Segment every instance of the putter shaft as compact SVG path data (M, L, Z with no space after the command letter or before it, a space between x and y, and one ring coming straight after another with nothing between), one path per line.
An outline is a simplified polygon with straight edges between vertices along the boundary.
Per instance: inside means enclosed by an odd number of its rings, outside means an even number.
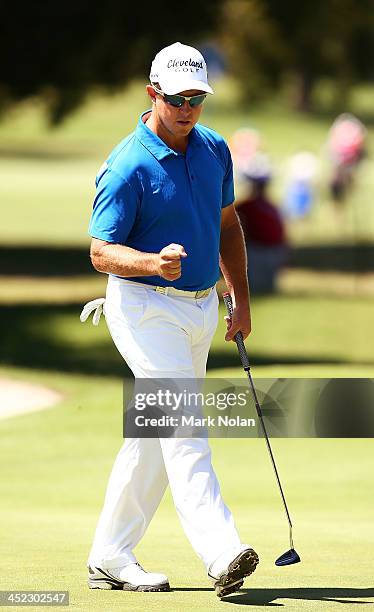
M277 482L285 510L289 526L290 549L294 549L292 533L292 523L278 472L264 421L261 408L257 398L256 391L250 371L250 367L248 355L244 343L242 334L240 331L235 334L234 339L236 343L243 368L247 375L253 395L257 414L259 418L262 430L266 443ZM224 293L223 296L224 302L229 316L232 317L233 309L231 295L228 293Z

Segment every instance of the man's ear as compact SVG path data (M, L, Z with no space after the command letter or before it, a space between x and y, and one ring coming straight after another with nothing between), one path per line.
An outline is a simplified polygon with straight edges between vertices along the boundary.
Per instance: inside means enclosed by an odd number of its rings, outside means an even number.
M154 89L151 85L147 85L146 88L146 90L152 101L152 103L155 103L156 99L156 94Z

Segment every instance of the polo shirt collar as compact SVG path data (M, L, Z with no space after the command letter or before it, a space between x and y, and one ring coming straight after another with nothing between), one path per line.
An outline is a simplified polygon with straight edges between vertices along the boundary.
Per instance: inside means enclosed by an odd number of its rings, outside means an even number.
M173 155L177 156L181 154L172 149L152 131L147 126L143 121L143 116L152 111L148 110L141 114L135 131L136 136L143 146L148 149L157 160L161 160L169 156ZM190 131L188 148L196 144L199 138L195 127Z

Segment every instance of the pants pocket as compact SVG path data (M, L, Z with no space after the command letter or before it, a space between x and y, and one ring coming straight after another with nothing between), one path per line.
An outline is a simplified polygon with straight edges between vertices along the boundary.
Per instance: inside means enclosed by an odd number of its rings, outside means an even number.
M149 290L141 286L132 285L121 282L117 279L110 278L108 283L105 306L105 313L109 319L115 318L117 320L121 320L126 325L134 328L139 326L145 318L149 305Z
M148 290L142 287L134 287L127 285L122 285L121 288L120 309L128 324L133 327L138 327L145 319L149 303L149 295Z

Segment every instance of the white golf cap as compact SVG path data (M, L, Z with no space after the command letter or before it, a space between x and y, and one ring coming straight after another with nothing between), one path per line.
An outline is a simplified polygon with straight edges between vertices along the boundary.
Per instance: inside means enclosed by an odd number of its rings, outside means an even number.
M162 49L155 57L152 63L150 74L150 79L151 83L158 83L164 93L171 95L177 94L183 91L192 90L198 90L213 94L214 92L208 83L206 63L201 53L195 48L177 42Z

